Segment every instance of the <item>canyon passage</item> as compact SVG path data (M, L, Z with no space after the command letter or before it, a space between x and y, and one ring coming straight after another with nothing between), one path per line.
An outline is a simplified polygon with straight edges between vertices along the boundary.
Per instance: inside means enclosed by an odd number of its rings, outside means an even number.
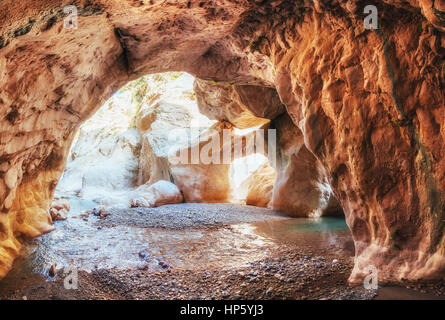
M23 1L3 0L0 9L0 206L0 278L20 276L20 270L29 270L29 251L45 257L45 241L56 241L56 247L49 246L51 266L32 278L60 296L63 267L72 264L57 253L57 231L63 240L89 234L112 247L127 231L135 239L124 271L114 269L113 257L108 267L81 264L80 277L91 286L81 298L90 297L98 283L120 283L97 297L139 297L136 289L126 290L127 281L115 280L133 273L132 288L144 287L135 274L141 271L160 275L154 278L162 284L164 275L181 283L197 283L186 262L169 263L164 257L182 256L173 235L181 229L184 248L211 258L213 247L196 239L204 238L226 240L251 237L247 243L232 246L241 259L234 266L215 253L221 263L216 271L203 262L202 279L216 282L222 268L235 268L227 274L236 289L228 297L337 298L371 299L376 293L363 288L353 293L348 285L362 285L370 266L377 268L380 282L400 284L427 281L439 295L445 272L444 216L445 212L445 37L445 2L441 0L328 1L324 0L266 1L135 1L131 0ZM215 158L225 145L210 150L199 138L206 136L213 141L223 141L225 131L241 140L242 158L234 153L230 163L173 163L170 158L169 133L181 128L191 137L194 122L202 129L187 143L177 140L176 150L196 150ZM133 96L132 116L119 116L126 125L110 130L85 129L101 107L125 87ZM324 226L334 242L324 241L321 229L306 236L294 236L300 222ZM147 245L136 252L136 244L148 236L161 248L177 248L177 253L154 253ZM266 147L260 152L250 152L246 142L261 129ZM377 10L378 29L365 28L365 6L374 5ZM269 287L242 284L258 275L271 278ZM316 269L323 269L318 276L333 274L331 284L317 285ZM280 232L264 234L265 223L275 230L292 229L292 236L280 237ZM104 256L110 253L85 245L86 252L78 254L85 259L95 251ZM199 285L181 295L208 296ZM72 27L73 16L63 10L67 5L75 5L76 28ZM297 280L297 272L305 266L312 275ZM243 248L253 245L251 258L244 262ZM142 298L166 297L162 289ZM309 281L311 289L329 288L316 294L303 288ZM341 282L339 293L332 295L332 282ZM250 161L258 164L253 171L242 169ZM12 297L6 280L3 297ZM32 292L32 283L25 283L22 292ZM345 219L344 228L336 229L337 219ZM214 293L221 298L228 293L221 288ZM155 84L164 89L157 91L146 84ZM104 115L101 128L106 128L108 118ZM170 293L183 292L172 285ZM186 77L194 78L185 89ZM276 283L286 284L278 292Z

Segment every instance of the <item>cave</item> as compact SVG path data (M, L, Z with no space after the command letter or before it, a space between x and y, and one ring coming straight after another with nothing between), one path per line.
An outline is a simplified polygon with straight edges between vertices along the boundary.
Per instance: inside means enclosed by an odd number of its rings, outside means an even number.
M276 131L277 144L276 179L272 196L275 208L292 216L305 216L319 209L315 215L343 212L354 243L355 253L352 271L348 276L348 284L362 284L372 266L378 273L379 282L399 283L406 281L441 281L445 274L444 218L445 212L445 166L444 155L445 123L445 36L445 4L444 0L378 1L279 0L275 1L140 1L128 0L24 1L4 0L0 9L0 107L2 111L0 149L0 279L9 272L25 238L34 238L54 230L49 211L54 193L66 164L72 142L79 126L93 115L105 101L124 85L145 75L167 72L185 72L195 77L194 90L201 113L227 127L248 128L260 125ZM368 15L363 10L369 4L377 9L378 27L374 28L363 22ZM204 202L222 201L216 198Z
M87 273L94 278L100 274L98 283L105 280L102 273L117 268L137 274L175 271L182 275L188 271L198 272L203 268L225 274L227 268L246 269L255 274L254 268L273 256L279 246L280 255L288 251L305 252L328 253L312 264L312 268L329 260L337 261L331 267L340 265L337 258L348 261L354 254L353 243L341 209L320 166L313 165L315 158L308 152L296 160L301 143L293 151L291 147L278 148L277 142L284 140L271 125L271 120L244 113L240 122L233 114L232 120L244 129L238 128L224 118L209 114L210 119L200 111L208 107L196 90L199 80L184 72L167 72L147 75L128 83L118 90L88 119L81 124L74 136L63 171L54 191L49 212L53 225L48 233L36 239L19 239L22 246L8 274L0 284L0 297L15 297L20 289L27 298L46 298L54 288L48 288L46 283L68 278L65 271L72 269L81 274L82 284ZM91 297L88 289L80 298ZM277 298L277 293L268 293L268 298ZM34 282L40 285L36 295ZM230 290L236 292L236 284ZM157 297L152 293L146 297ZM333 215L337 218L324 218Z

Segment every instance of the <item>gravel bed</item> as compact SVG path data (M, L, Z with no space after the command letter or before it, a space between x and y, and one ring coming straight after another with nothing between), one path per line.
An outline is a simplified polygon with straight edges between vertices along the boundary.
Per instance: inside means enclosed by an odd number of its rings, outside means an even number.
M134 227L151 228L162 228L175 229L190 228L206 226L218 226L234 224L235 223L264 221L274 219L283 219L290 218L279 212L264 208L260 208L246 205L226 204L182 203L184 204L166 205L161 207L153 208L110 209L110 215L105 219L101 219L96 222L97 226L106 227L111 227L115 225L125 225Z

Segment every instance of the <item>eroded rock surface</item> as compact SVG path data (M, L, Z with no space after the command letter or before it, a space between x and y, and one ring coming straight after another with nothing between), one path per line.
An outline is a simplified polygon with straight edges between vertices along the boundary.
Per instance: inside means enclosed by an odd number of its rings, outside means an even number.
M147 185L143 185L137 188L134 192L136 195L136 197L131 199L130 202L131 207L142 207L146 208L157 207L168 204L173 204L182 203L184 199L182 194L176 185L168 181L160 180L153 184Z
M183 193L186 202L204 202L208 203L227 202L230 200L231 190L229 175L230 163L225 163L221 161L222 151L224 147L222 142L223 130L227 128L224 123L219 122L214 125L209 130L202 133L195 139L190 142L188 147L178 149L177 151L169 154L169 159L173 181ZM218 141L219 145L218 148L213 148L212 141ZM213 155L219 160L215 163ZM200 155L205 155L205 159Z
M367 265L376 265L381 279L396 280L403 278L442 278L445 270L444 220L445 208L445 117L444 98L445 12L443 0L377 1L379 30L365 30L363 8L368 4L358 0L338 1L311 0L265 2L220 0L209 2L195 1L141 2L116 0L106 1L23 1L5 0L0 10L0 106L2 117L0 124L0 198L2 213L0 217L0 278L7 272L20 246L17 235L36 236L53 229L48 212L53 192L64 166L74 130L86 119L118 88L128 81L147 73L175 70L187 71L199 78L238 85L275 87L293 122L302 132L304 148L317 159L324 169L333 192L343 207L356 247L355 267L350 280L360 281ZM79 7L79 28L75 30L63 29L63 6L73 3Z
M285 112L285 107L281 102L275 89L266 87L252 86L247 85L243 86L234 86L230 84L220 84L216 82L208 81L197 79L194 86L197 97L197 100L200 112L212 119L220 121L227 121L233 124L236 128L244 129L262 125L275 118Z
M275 169L270 166L266 161L263 165L253 172L253 173L243 184L247 186L246 204L249 205L261 207L269 207L270 203L272 199L274 186L276 177Z
M138 184L152 184L160 180L164 180L173 181L171 170L171 165L168 159L169 152L190 143L188 136L195 138L200 135L197 130L211 126L215 121L211 121L207 118L199 113L196 102L195 94L193 90L193 77L187 74L182 74L180 77L163 85L150 96L146 97L136 117L136 126L142 135L142 146L139 159ZM191 132L192 126L195 131Z
M273 192L273 196L271 205L274 209L282 211L294 217L320 217L327 211L330 199L335 198L330 187L325 169L319 160L308 150L304 144L304 138L300 129L294 124L289 116L286 114L272 121L271 127L277 128L277 133L278 153L276 165L277 176Z
M62 220L66 220L68 217L68 213L70 210L70 206L68 202L68 201L60 199L56 200L54 200L52 204L49 212L53 221Z

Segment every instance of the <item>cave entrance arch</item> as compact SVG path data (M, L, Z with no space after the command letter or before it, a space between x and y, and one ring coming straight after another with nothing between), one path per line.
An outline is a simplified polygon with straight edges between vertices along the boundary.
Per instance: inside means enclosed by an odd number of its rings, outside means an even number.
M201 236L206 239L207 245L188 239L188 232L172 229L161 233L155 229L143 235L136 227L141 226L141 216L147 216L145 223L157 212L144 211L146 207L144 200L134 199L141 185L154 186L158 180L167 180L178 185L183 193L197 197L187 200L192 207L194 202L242 202L259 207L268 207L272 199L276 175L275 169L269 166L264 155L254 154L236 159L230 164L213 171L206 168L205 173L214 175L210 180L213 184L226 183L218 189L225 192L224 198L216 198L208 192L202 195L197 185L208 183L205 179L201 181L198 175L201 171L190 169L190 173L178 175L167 158L167 149L173 141L169 141L169 134L174 128L195 125L203 134L217 123L200 114L197 105L197 97L193 87L194 77L184 73L167 73L146 76L128 84L114 94L96 113L82 125L69 154L67 166L55 192L56 206L61 207L60 200L69 199L73 212L69 213L70 218L67 222L77 229L77 240L84 245L73 254L60 255L61 251L75 245L75 241L67 239L57 245L63 249L48 248L44 242L42 250L59 252L59 264L65 264L70 258L90 261L73 263L83 269L92 270L96 267L100 269L115 264L122 268L169 268L169 263L177 259L180 265L189 266L190 262L185 256L187 245L195 249L187 253L201 261L204 257L217 264L217 259L208 257L210 251L216 253L223 246L252 247L255 242L261 250L265 239L269 237L277 241L303 243L306 247L311 240L324 248L330 246L340 251L352 242L343 233L329 232L330 225L337 223L326 220L304 228L311 230L311 237L301 237L303 233L299 224L282 224L278 221L264 222L257 225L234 225L233 244L219 233L212 234L213 240L204 232ZM109 250L92 246L86 243L85 225L98 226L104 235L92 242L101 241L105 247L114 242L114 246ZM240 130L234 128L234 133L241 137L256 131L259 127ZM127 234L135 246L146 247L137 252L133 246L122 242L125 238L116 233ZM252 253L244 256L234 250L236 260L260 259ZM217 210L232 210L242 216L244 208L234 206L219 208L217 203ZM234 193L239 195L242 188L233 189L232 180L239 186L247 189L241 200L233 197ZM204 214L215 215L213 207L197 206ZM173 251L162 259L156 252L167 249ZM165 211L170 211L179 216L179 207L165 207ZM261 178L243 186L239 185L248 181L256 174ZM184 243L167 241L168 234L175 239L183 239ZM109 225L115 223L117 230L114 235L108 229ZM121 250L113 251L116 246L134 254L132 258ZM130 230L122 220L125 211ZM121 265L112 255L120 256L123 260ZM66 233L66 225L55 224ZM181 179L193 179L192 183L181 181ZM141 193L151 193L144 186ZM229 263L221 257L221 265ZM185 191L192 186L199 190ZM270 189L262 193L262 187ZM258 215L263 215L264 211L258 211ZM254 123L252 115L249 123ZM144 236L148 242L144 244ZM183 210L188 210L186 204Z
M186 73L171 73L148 75L129 83L115 93L95 114L83 124L76 135L68 157L68 162L55 193L57 197L71 195L91 200L104 198L99 204L106 206L121 202L120 206L138 205L138 201L130 201L131 189L144 185L148 187L161 180L175 183L180 189L186 202L245 202L250 184L258 184L254 181L246 181L253 172L263 164L267 170L263 172L266 192L258 188L256 198L264 198L257 205L267 207L271 199L275 176L274 169L268 166L267 147L276 148L274 139L273 145L269 146L261 126L239 130L226 120L211 120L201 113L199 109L196 94L194 90L194 78ZM242 118L244 127L256 124L267 124L268 120L255 117L244 112ZM171 152L174 149L185 151L186 157L185 162L174 163ZM243 197L236 189L242 182L246 191ZM194 156L198 150L197 159L189 159L190 155ZM179 142L175 134L175 130L180 137Z

